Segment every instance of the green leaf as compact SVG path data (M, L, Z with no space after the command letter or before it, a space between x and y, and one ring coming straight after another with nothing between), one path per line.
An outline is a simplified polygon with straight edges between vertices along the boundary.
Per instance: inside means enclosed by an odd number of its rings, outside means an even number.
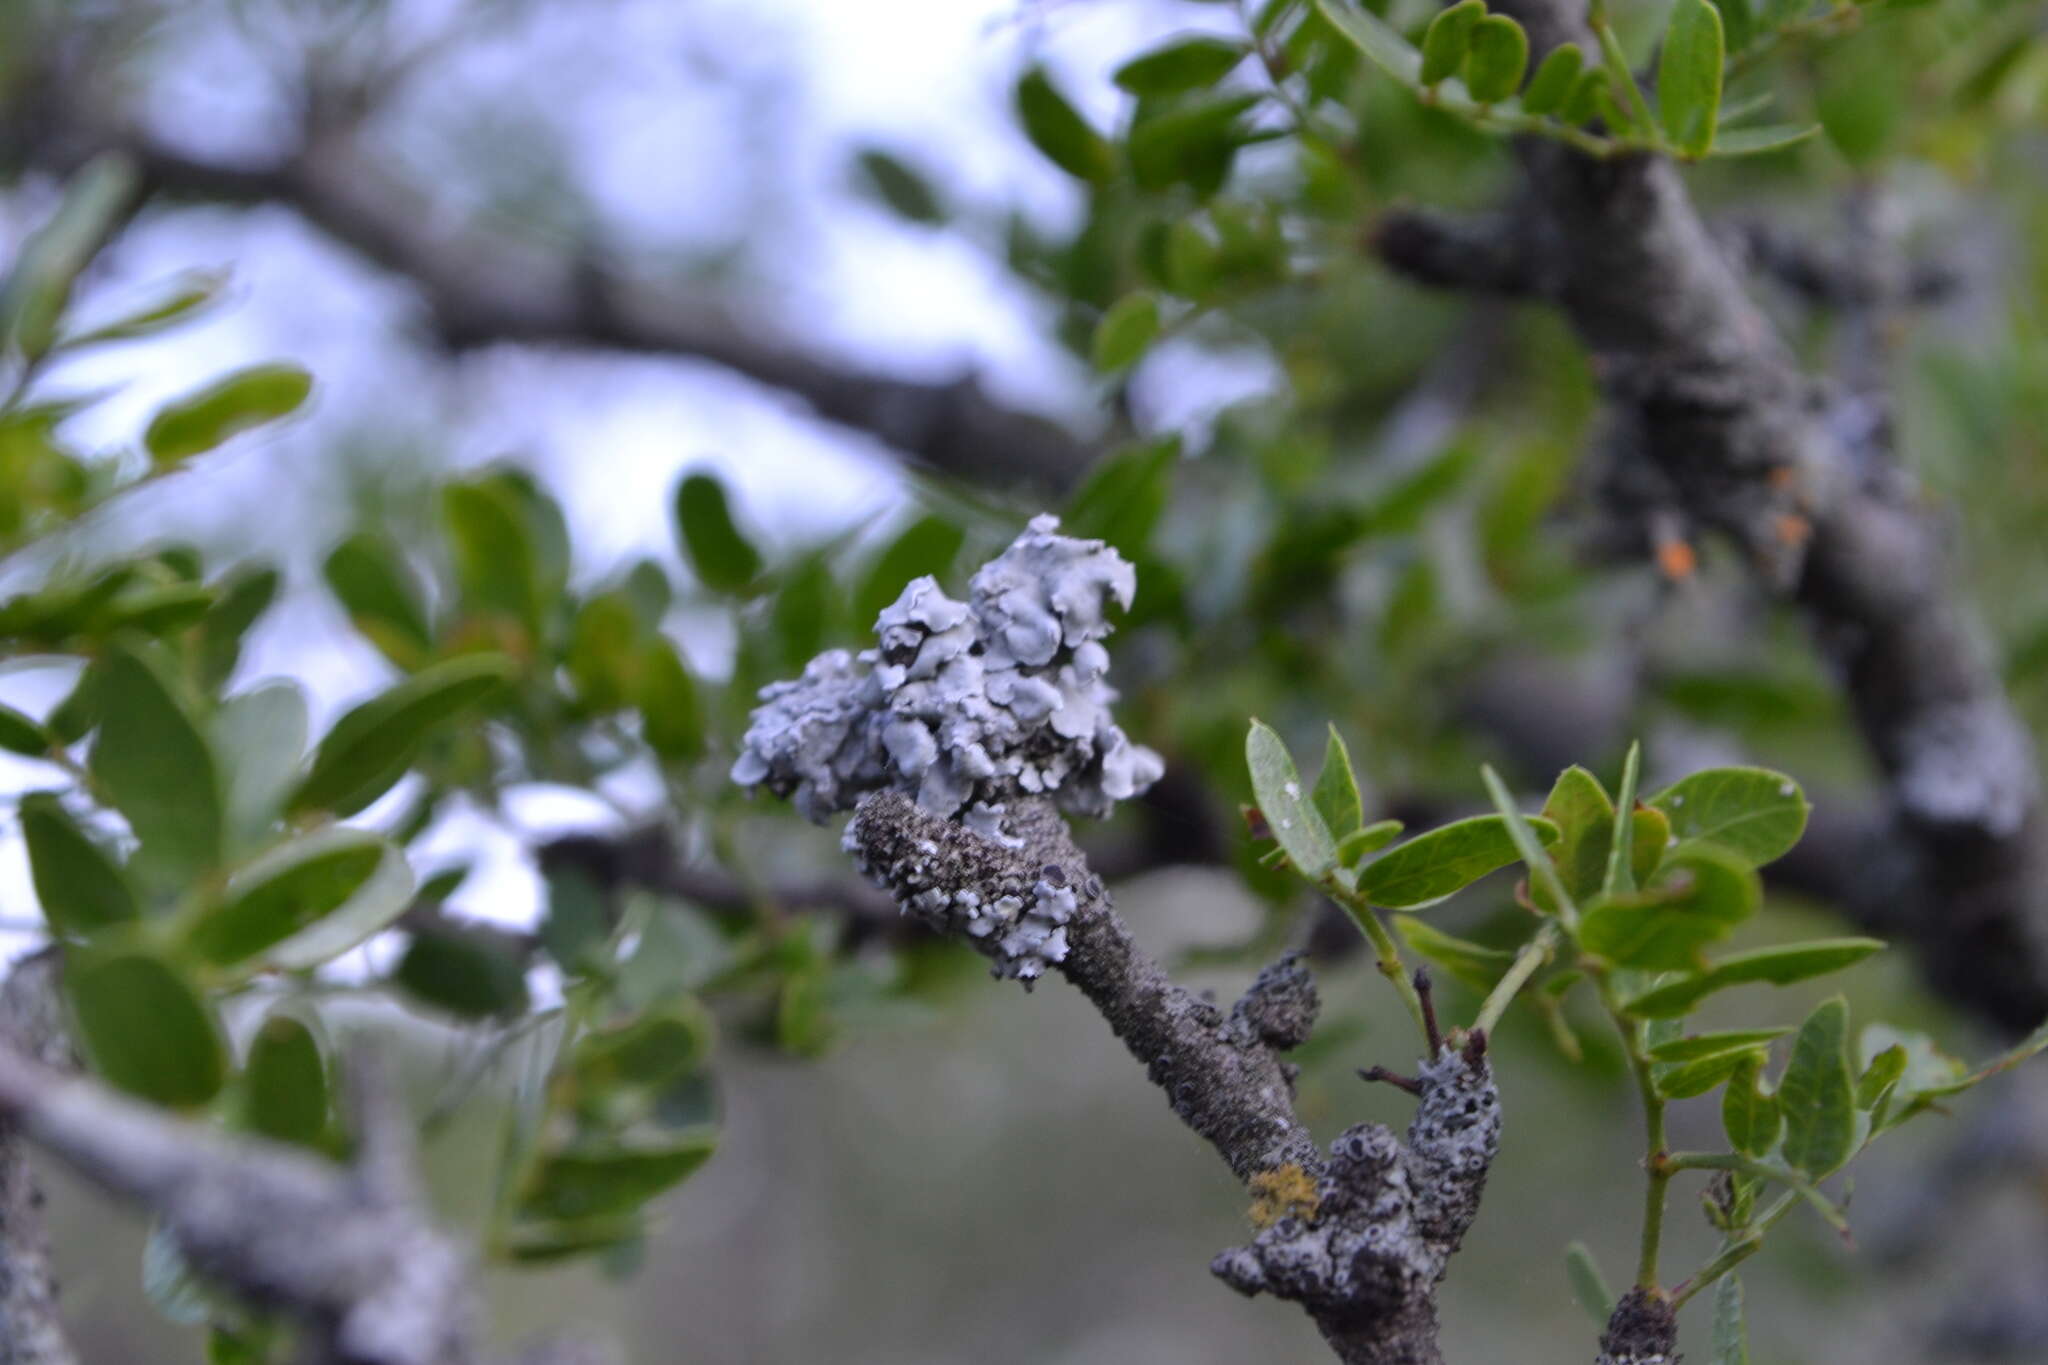
M1653 1070L1653 1083L1658 1095L1669 1100L1690 1098L1705 1094L1744 1068L1747 1061L1761 1060L1763 1054L1759 1048L1707 1056L1692 1060L1657 1066Z
M73 820L55 792L34 792L21 797L17 812L29 860L33 886L52 933L62 938L85 939L110 926L135 920L140 914L137 898L122 869L108 851Z
M466 603L473 608L504 614L537 635L543 629L546 607L542 586L538 548L516 496L506 484L488 476L473 482L447 484L441 491L442 525L451 547L456 577Z
M1358 892L1372 903L1386 908L1414 910L1438 903L1482 877L1517 860L1519 851L1507 824L1500 815L1469 817L1403 842L1360 870L1357 881ZM1557 840L1557 827L1543 817L1526 817L1528 824L1545 846Z
M529 1004L524 958L500 934L437 924L417 931L393 975L394 982L412 998L430 1007L464 1019L513 1018L525 1012Z
M617 1215L634 1210L688 1177L710 1157L716 1146L716 1135L708 1130L687 1134L661 1146L571 1151L553 1155L538 1162L521 1195L520 1216L538 1219L583 1219Z
M1614 103L1609 80L1604 69L1596 67L1582 70L1578 75L1558 112L1558 117L1565 123L1575 126L1583 125L1602 115L1606 107ZM1617 130L1626 123L1616 123Z
M1524 112L1533 115L1546 115L1558 112L1564 107L1583 68L1583 53L1575 44L1567 43L1554 48L1542 62L1522 94L1521 103Z
M1396 934L1418 955L1443 970L1447 975L1481 995L1489 993L1505 974L1516 955L1511 951L1487 947L1443 932L1419 916L1399 916L1394 923Z
M871 629L881 613L897 601L907 584L920 577L927 576L942 580L950 571L965 541L965 532L957 523L939 515L927 515L910 524L877 555L856 590L853 606L854 622L863 629Z
M1637 884L1633 876L1633 843L1634 827L1631 822L1626 828L1618 826L1610 828L1610 845L1603 883L1603 891L1609 895L1636 890ZM1637 796L1641 757L1640 743L1631 743L1626 756L1620 785L1614 802L1618 821L1622 812L1633 812L1638 804Z
M1126 368L1140 358L1158 334L1160 322L1156 297L1149 293L1139 292L1125 296L1103 314L1096 327L1091 347L1092 364L1100 371L1112 373Z
M297 779L310 729L305 697L296 683L278 679L225 700L213 719L213 747L222 766L225 786L228 849L231 857L266 842L272 828L282 816L285 798Z
M1631 818L1630 863L1633 879L1638 886L1648 884L1663 865L1668 850L1674 842L1668 817L1655 808L1638 805Z
M1107 140L1093 128L1056 87L1042 67L1033 67L1024 74L1016 87L1015 104L1023 130L1031 143L1057 167L1078 179L1096 185L1107 184L1116 174L1116 155Z
M1362 799L1346 745L1332 723L1329 728L1324 763L1311 794L1312 802L1341 848L1344 840L1360 829L1363 823Z
M226 684L239 662L246 634L274 601L282 578L275 569L264 568L239 570L212 585L213 598L199 621L197 659L200 686L210 694Z
M0 748L15 754L32 758L46 758L56 745L56 739L31 717L9 706L0 703Z
M579 1041L570 1063L570 1072L581 1095L607 1100L626 1090L657 1091L701 1064L710 1052L713 1036L711 1016L695 998L681 997L664 1002L622 1025L593 1032Z
M658 756L668 763L689 763L702 755L706 746L705 722L695 683L674 644L666 636L655 635L644 645L640 666L637 704L642 716L642 737Z
M1415 86L1420 78L1422 56L1401 34L1368 10L1354 7L1345 0L1314 0L1316 11L1359 51L1377 66L1403 84Z
M899 157L883 149L871 147L861 150L855 158L861 186L901 218L924 226L940 226L947 222L950 215L930 180Z
M217 447L238 434L292 414L312 393L312 376L301 367L285 364L266 364L241 369L161 409L149 423L143 441L155 467L166 468Z
M94 670L94 699L100 722L88 767L108 800L127 818L154 870L168 883L181 885L195 881L216 865L222 852L224 820L222 786L214 753L164 669L152 658L118 643L107 650Z
M331 826L292 840L259 857L230 881L223 900L198 912L185 929L185 945L202 961L218 967L232 966L266 954L274 965L298 969L323 963L391 924L409 904L414 885L408 861L397 848L370 831Z
M1255 137L1239 119L1259 104L1261 96L1251 94L1210 96L1153 110L1141 104L1140 117L1128 136L1127 149L1132 176L1142 190L1162 192L1184 185L1202 199L1214 195L1227 179L1239 149ZM1225 221L1218 216L1219 229Z
M108 322L84 331L65 335L56 343L60 348L73 349L154 335L185 320L220 298L229 278L225 271L187 270L169 283L156 300Z
M320 1038L306 1021L286 1011L271 1013L252 1038L242 1078L242 1123L248 1130L273 1140L316 1147L331 1129L332 1096L329 1073Z
M401 778L436 727L501 690L517 673L511 659L499 654L471 654L430 666L345 713L322 740L307 776L288 801L292 811L327 810L346 817L368 806Z
M20 246L0 297L0 316L7 340L27 357L38 357L50 348L76 279L119 226L138 186L133 163L119 154L101 154L71 176L65 187L62 201L52 218Z
M1603 898L1585 911L1580 926L1580 947L1621 966L1639 969L1686 969L1696 967L1701 947L1724 938L1760 905L1761 887L1755 870L1737 854L1715 845L1698 844L1675 849L1652 885L1641 892Z
M1176 38L1121 65L1112 77L1120 88L1139 96L1173 95L1210 87L1242 62L1249 50L1244 43L1207 34L1195 34Z
M1458 0L1460 2L1438 12L1425 30L1421 51L1420 80L1426 85L1434 85L1458 73L1470 48L1471 33L1476 25L1487 13L1483 0Z
M1580 1242L1574 1241L1567 1247L1566 1268L1574 1299L1598 1327L1606 1328L1613 1311L1614 1297L1605 1280L1590 1249Z
M1859 1109L1871 1111L1887 1098L1893 1088L1905 1073L1908 1062L1908 1052L1904 1044L1894 1043L1877 1054L1857 1080L1856 1104Z
M1821 124L1797 125L1776 124L1734 129L1723 128L1719 131L1708 155L1717 158L1739 157L1774 152L1803 143L1821 131Z
M1848 1006L1838 995L1818 1005L1803 1024L1793 1044L1791 1056L1776 1092L1785 1127L1782 1154L1785 1162L1819 1180L1839 1168L1853 1151L1856 1140L1855 1084L1847 1053Z
M1597 778L1583 767L1573 766L1558 775L1541 813L1558 827L1559 838L1550 855L1567 890L1576 899L1591 898L1602 886L1612 837L1614 805Z
M752 582L761 570L761 557L753 545L738 529L730 512L724 485L713 475L697 471L683 478L675 497L675 515L681 543L700 582L716 592L736 593Z
M1649 1053L1653 1061L1667 1063L1695 1061L1723 1055L1747 1053L1789 1032L1787 1026L1694 1034L1662 1043L1652 1048Z
M1669 816L1674 834L1682 840L1706 840L1739 853L1754 866L1765 865L1794 847L1803 832L1810 807L1797 784L1784 774L1761 768L1733 767L1695 772L1650 799L1649 804Z
M1657 91L1660 120L1670 143L1682 154L1694 158L1706 154L1714 142L1721 95L1724 58L1724 37L1721 16L1710 0L1675 0L1659 61Z
M1296 766L1279 735L1259 720L1252 720L1247 738L1246 756L1256 800L1275 839L1304 878L1317 882L1336 866L1335 841L1319 813L1306 798Z
M1626 1002L1623 1012L1644 1018L1676 1018L1688 1013L1704 996L1735 986L1754 983L1789 984L1843 970L1886 946L1879 940L1849 937L1765 948L1734 954L1715 962L1699 974L1655 988Z
M1710 1365L1749 1365L1750 1360L1744 1311L1743 1292L1739 1276L1729 1272L1717 1283L1714 1294L1710 1344Z
M322 572L331 591L349 615L352 623L378 650L401 668L417 668L432 653L433 631L417 580L399 548L384 536L364 530L344 539L325 559Z
M1378 821L1354 831L1337 843L1337 860L1345 867L1355 867L1362 859L1394 841L1406 829L1402 821L1389 819Z
M1133 557L1142 554L1167 503L1173 476L1179 462L1182 444L1176 435L1126 446L1096 462L1062 514L1063 534L1083 539L1099 539Z
M1530 880L1540 894L1548 894L1553 901L1568 898L1569 894L1557 879L1544 845L1555 842L1555 830L1547 837L1540 835L1530 821L1522 815L1498 774L1488 765L1482 765L1481 774L1491 800L1500 816L1505 822L1518 856L1529 870Z
M1473 25L1463 66L1463 80L1472 98L1482 104L1494 104L1513 97L1519 88L1528 63L1528 41L1526 33L1516 21L1506 15L1488 14Z
M616 590L591 595L575 610L563 663L583 707L590 713L606 714L623 708L637 688L643 630L638 613L624 591Z
M1768 1154L1776 1143L1781 1129L1781 1115L1776 1096L1762 1089L1763 1060L1758 1056L1750 1055L1742 1058L1734 1073L1730 1076L1722 1098L1721 1114L1725 1132L1736 1151L1760 1158Z
M68 954L63 978L76 1038L94 1070L114 1086L152 1102L174 1108L194 1108L211 1100L226 1079L226 1057L221 1035L210 1009L194 984L163 959L141 949L106 952L85 949Z
M798 673L824 648L828 637L836 637L839 631L837 604L839 596L838 574L824 551L804 555L778 573L770 614L771 634L780 647L783 667L788 673Z

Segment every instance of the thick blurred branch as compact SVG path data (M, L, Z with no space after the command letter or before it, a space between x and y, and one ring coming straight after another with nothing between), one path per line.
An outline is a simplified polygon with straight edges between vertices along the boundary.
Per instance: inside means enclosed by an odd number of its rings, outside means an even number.
M42 1208L45 1198L29 1162L27 1149L14 1123L0 1121L0 1365L76 1365L77 1358L63 1326ZM71 1059L56 986L60 957L57 949L45 949L17 962L0 985L0 1045L50 1068L69 1067Z
M1096 449L1048 417L1003 405L970 373L944 383L908 380L862 367L754 318L742 319L709 297L615 268L595 253L555 250L451 222L445 207L389 171L389 160L364 145L360 117L310 123L303 141L285 154L261 161L216 160L186 152L139 121L113 113L119 102L78 63L53 64L11 111L13 157L64 174L101 152L121 152L138 165L147 193L169 199L288 207L326 235L414 285L440 338L456 349L505 342L599 348L704 361L799 399L823 419L872 437L897 454L932 470L994 484L1059 490L1076 481Z
M1837 668L1864 738L1887 781L1889 841L1904 854L1905 875L1890 887L1894 929L1911 939L1933 984L1957 1003L2009 1032L2028 1029L2048 1013L2048 943L2037 914L2048 854L2033 747L1949 578L1941 532L1889 449L1890 429L1864 392L1835 392L1804 377L1689 200L1676 164L1647 155L1594 160L1550 141L1521 145L1537 294L1562 309L1595 359L1630 480L1662 488L1652 504L1680 508L1692 526L1731 535L1764 578L1803 606L1817 644ZM1501 8L1525 24L1536 58L1565 40L1594 51L1572 0L1503 0ZM1382 225L1381 239L1405 240L1428 226L1419 219Z

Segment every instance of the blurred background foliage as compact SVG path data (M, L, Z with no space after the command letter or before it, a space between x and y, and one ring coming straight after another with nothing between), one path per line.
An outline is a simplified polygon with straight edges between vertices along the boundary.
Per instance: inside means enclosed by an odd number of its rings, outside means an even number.
M95 1068L153 1099L332 1152L346 1144L327 1089L338 1034L400 1030L444 1207L491 1255L504 1334L569 1318L611 1321L644 1360L1216 1360L1314 1350L1306 1322L1222 1295L1203 1269L1243 1214L1205 1152L1155 1160L1164 1112L1098 1022L1064 994L995 991L965 951L907 931L815 831L725 778L756 691L828 646L859 647L902 582L929 572L950 590L1043 508L1135 561L1141 588L1114 644L1123 725L1169 761L1161 791L1087 840L1148 944L1225 992L1284 947L1323 950L1325 1019L1304 1057L1304 1109L1325 1130L1399 1109L1349 1080L1397 1020L1324 905L1267 868L1238 819L1247 715L1308 746L1331 720L1353 741L1370 817L1467 814L1489 759L1535 794L1569 761L1612 775L1632 735L1666 777L1741 754L1797 774L1821 807L1869 787L1867 762L1799 626L1711 542L1681 565L1599 491L1601 427L1585 355L1545 309L1426 293L1375 262L1373 222L1390 205L1490 208L1512 188L1512 148L1385 79L1306 4L1102 0L841 6L524 0L17 0L0 9L6 398L0 413L0 728L12 808L7 869L20 938L70 941L73 1018ZM2023 714L2048 724L2048 173L2048 13L2034 0L1889 1L1754 15L1726 97L1821 135L1687 176L1728 241L1880 242L1939 282L1887 320L1880 357L1912 468L1941 514ZM1588 1020L1583 1062L1560 1058L1541 1019L1511 1016L1500 1054L1511 1132L1480 1226L1446 1293L1447 1345L1464 1359L1581 1360L1592 1334L1563 1294L1565 1241L1626 1246L1636 1158L1617 1054ZM1759 1360L1875 1360L1949 1308L1962 1262L1918 1260L1912 1294L1884 1276L1932 1125L1865 1179L1869 1256L1846 1258L1823 1230L1788 1236L1750 1283ZM91 1359L165 1358L112 1215L77 1193L60 1202L68 1297ZM1839 318L1763 270L1755 287L1816 373L1856 361ZM1958 1037L1900 960L1856 973L1854 1000ZM150 1292L180 1318L256 1342L262 1329L190 1294L158 1254ZM1834 933L1826 908L1778 897L1744 943ZM1484 942L1510 904L1499 878L1433 914ZM919 438L926 412L964 394L1020 418ZM1667 7L1611 6L1628 52L1647 63ZM2029 1245L2025 1210L2002 1209L1977 1249ZM1397 0L1373 10L1418 41L1433 7Z

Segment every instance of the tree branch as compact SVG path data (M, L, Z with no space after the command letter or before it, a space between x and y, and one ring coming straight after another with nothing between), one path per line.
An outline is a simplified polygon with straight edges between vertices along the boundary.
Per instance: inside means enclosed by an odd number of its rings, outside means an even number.
M76 1365L77 1358L63 1325L42 1209L44 1198L20 1134L13 1123L0 1123L0 1365ZM72 1063L54 980L61 960L57 950L46 948L17 962L0 985L0 1044L52 1068L68 1068Z

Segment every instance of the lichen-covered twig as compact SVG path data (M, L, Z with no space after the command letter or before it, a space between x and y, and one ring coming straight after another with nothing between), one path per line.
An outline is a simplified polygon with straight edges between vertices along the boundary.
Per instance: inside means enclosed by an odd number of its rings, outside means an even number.
M43 1193L29 1162L27 1146L13 1123L0 1122L0 1365L76 1365L77 1358L62 1321L46 1226L42 1215ZM48 948L16 962L0 986L0 1043L55 1069L70 1066L70 1045L63 1025L55 977L61 960L58 949Z
M1251 1244L1219 1255L1211 1269L1238 1291L1294 1299L1312 1316L1339 1359L1357 1365L1439 1365L1435 1289L1474 1215L1499 1135L1500 1107L1479 1032L1422 1061L1417 1114L1404 1144L1382 1125L1358 1125L1323 1153L1293 1110L1292 1071L1281 1055L1307 1038L1318 1006L1308 972L1293 958L1266 969L1228 1014L1173 982L1133 941L1064 825L1061 810L1100 814L1158 777L1158 758L1128 741L1107 714L1107 609L1136 590L1131 568L1104 545L1057 536L1057 522L1039 517L1011 548L976 574L968 604L953 602L928 578L913 583L879 621L880 646L857 657L836 650L813 662L800 681L765 688L734 778L790 796L812 817L852 807L843 844L910 917L973 943L1003 977L1065 976L1093 1003L1185 1124L1214 1147L1271 1216Z

